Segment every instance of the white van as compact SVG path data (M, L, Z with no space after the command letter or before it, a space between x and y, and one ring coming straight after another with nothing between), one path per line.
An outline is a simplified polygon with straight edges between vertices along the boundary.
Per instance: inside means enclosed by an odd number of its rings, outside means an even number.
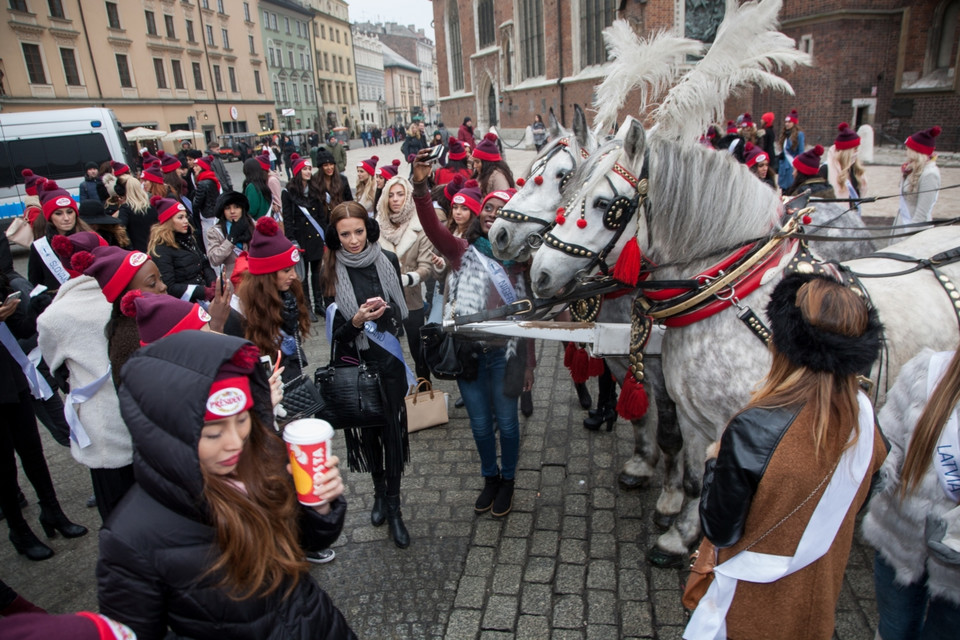
M25 194L21 170L28 167L38 175L57 181L58 185L77 196L79 186L85 176L84 164L91 161L98 164L111 159L130 164L127 140L112 111L105 108L78 108L11 113L0 113L0 220L15 217L23 213L22 200Z

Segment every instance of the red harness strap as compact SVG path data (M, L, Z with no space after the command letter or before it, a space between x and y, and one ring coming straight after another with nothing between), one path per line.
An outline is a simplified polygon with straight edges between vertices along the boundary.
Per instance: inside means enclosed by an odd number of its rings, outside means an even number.
M751 243L736 250L735 252L691 279L702 284L706 280L712 279L718 276L720 271L725 270L732 265L737 262L750 251L756 247L756 243ZM645 293L646 297L655 301L665 301L678 296L688 293L689 289L677 288L672 289L652 290Z

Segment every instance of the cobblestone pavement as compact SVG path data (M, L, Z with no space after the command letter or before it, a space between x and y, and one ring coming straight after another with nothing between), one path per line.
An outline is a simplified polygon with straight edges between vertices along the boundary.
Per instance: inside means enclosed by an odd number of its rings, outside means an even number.
M584 416L562 363L562 351L558 343L539 343L533 417L521 419L522 443L513 512L503 519L475 515L472 506L481 485L479 462L464 409L452 408L457 389L453 382L440 382L437 387L452 394L449 424L411 435L411 459L402 487L404 517L413 539L410 549L398 550L387 537L386 527L374 528L368 523L373 489L368 475L347 473L348 518L332 563L310 568L361 638L497 639L518 638L555 639L680 638L687 617L679 601L685 571L655 569L646 564L645 553L659 534L651 522L657 490L622 491L615 478L633 450L632 428L621 419L612 433L585 431L580 424ZM95 582L97 511L83 507L91 492L89 474L41 428L45 449L60 497L68 516L91 528L91 534L75 540L53 539L54 558L37 564L17 555L10 544L0 542L0 577L29 599L55 613L97 608ZM858 541L854 546L838 606L836 639L871 640L876 623L871 551ZM314 367L328 359L320 324L306 346ZM31 485L21 476L21 484L31 504L25 514L35 526L38 510ZM390 148L350 150L351 164L376 152L388 161ZM515 171L522 171L532 153L511 151ZM938 211L956 211L953 192L944 192ZM943 184L959 182L960 170L946 169ZM342 438L338 435L333 449L343 451ZM25 255L19 254L17 266L25 270Z

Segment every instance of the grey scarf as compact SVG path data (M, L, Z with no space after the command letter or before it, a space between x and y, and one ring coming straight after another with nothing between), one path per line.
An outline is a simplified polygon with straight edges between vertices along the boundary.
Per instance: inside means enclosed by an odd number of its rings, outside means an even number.
M349 268L363 268L375 263L380 283L388 304L392 305L402 321L409 315L397 273L392 263L383 253L378 243L368 242L363 250L355 254L350 253L342 248L336 251L336 276L335 299L339 310L348 321L352 321L359 308L355 292L348 273ZM369 348L369 341L363 331L356 339L357 349L364 350Z

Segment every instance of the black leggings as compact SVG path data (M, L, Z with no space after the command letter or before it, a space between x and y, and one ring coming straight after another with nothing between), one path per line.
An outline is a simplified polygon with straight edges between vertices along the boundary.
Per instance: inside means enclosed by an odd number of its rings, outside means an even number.
M19 456L24 473L32 484L41 504L45 506L57 506L56 495L45 459L29 390L19 392L19 402L0 404L0 413L3 417L4 428L0 429L0 505L11 529L27 524L22 514L18 498L17 469L16 455Z
M420 345L421 340L420 333L420 328L424 325L425 317L424 308L416 310L410 310L407 318L403 320L404 331L406 332L409 348L415 364L415 373L418 378L424 378L430 381L430 370L422 356Z

